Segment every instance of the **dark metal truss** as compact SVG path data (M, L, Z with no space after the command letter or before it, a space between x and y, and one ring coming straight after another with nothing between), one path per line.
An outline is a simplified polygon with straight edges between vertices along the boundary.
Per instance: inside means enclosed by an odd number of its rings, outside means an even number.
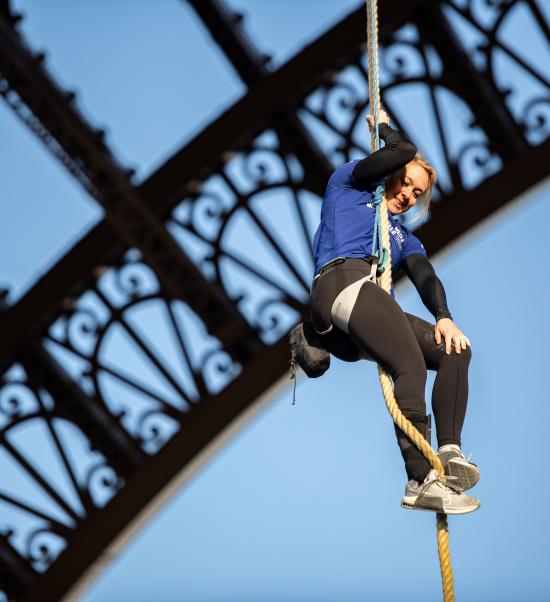
M0 479L0 503L29 519L24 533L9 529L0 535L0 584L9 599L31 600L58 599L82 586L171 490L192 472L207 447L283 378L288 364L285 334L306 310L311 264L311 206L318 205L329 172L341 162L368 152L360 125L367 110L364 5L353 12L275 72L243 33L241 20L217 0L188 0L249 89L247 94L138 186L118 163L97 131L78 113L72 94L62 91L45 69L42 56L32 54L19 33L7 0L0 0L0 93L12 109L104 209L106 216L13 306L0 305L0 444L18 471L33 482L38 498L29 500ZM427 149L442 175L429 220L419 231L427 249L433 254L548 175L550 148L547 112L550 101L549 68L519 54L499 33L518 5L525 7L539 33L549 39L549 28L536 0L484 3L479 0L393 0L381 14L382 98L398 127L410 131L399 103L405 89L422 88L438 140L437 149ZM68 480L66 490L54 484L16 440L19 429L40 424ZM500 80L494 57L498 51L534 82L529 94L511 102L515 92ZM449 96L462 103L470 118L457 145L442 106ZM173 341L168 356L142 316L144 311L155 312ZM122 357L110 353L114 337L142 361L147 376L133 373ZM233 236L254 235L266 254L256 259L239 252ZM469 48L453 24L457 18L483 38L483 43ZM86 444L88 452L77 457L66 433L69 424ZM292 232L277 230L281 210L292 220ZM480 6L489 18L479 19Z

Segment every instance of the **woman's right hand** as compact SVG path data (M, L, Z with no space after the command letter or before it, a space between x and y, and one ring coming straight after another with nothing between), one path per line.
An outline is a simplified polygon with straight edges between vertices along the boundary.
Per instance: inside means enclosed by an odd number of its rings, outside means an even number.
M379 110L379 125L384 123L389 125L390 121L388 114L383 110ZM367 123L368 121L369 127L370 129L374 128L374 116L372 115L367 115L366 118Z

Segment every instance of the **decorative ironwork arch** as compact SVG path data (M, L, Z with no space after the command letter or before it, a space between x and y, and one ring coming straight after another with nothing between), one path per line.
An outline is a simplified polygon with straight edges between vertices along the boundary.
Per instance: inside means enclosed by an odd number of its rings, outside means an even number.
M0 539L0 581L7 599L35 600L46 590L55 600L79 588L176 485L182 483L214 441L263 401L284 376L288 363L285 334L305 312L312 261L310 242L327 177L334 165L369 151L362 117L368 109L363 5L284 65L271 73L232 15L219 0L190 2L250 89L245 96L137 187L106 145L100 133L90 126L22 39L8 1L0 1L0 94L11 108L105 210L108 217L81 240L17 304L0 306L0 459L15 478L0 483L0 506L18 514L19 530L6 525ZM426 144L424 149L444 176L429 219L419 230L428 250L434 253L548 174L550 84L540 59L522 55L503 32L513 32L517 18L548 41L549 27L537 1L446 0L426 2L395 0L392 14L381 15L384 102L398 126ZM26 438L35 431L47 439L58 467L55 480L41 466L41 458L26 457ZM402 106L414 94L423 96L435 135L421 137ZM504 59L530 84L519 89L500 66ZM152 333L146 326L152 314L162 326ZM241 251L254 243L255 258ZM450 126L448 112L460 116Z

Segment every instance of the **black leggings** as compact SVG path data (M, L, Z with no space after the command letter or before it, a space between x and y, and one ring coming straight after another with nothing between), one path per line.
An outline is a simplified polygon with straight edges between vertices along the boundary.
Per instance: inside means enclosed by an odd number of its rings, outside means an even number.
M393 380L396 401L404 415L429 439L429 419L426 415L425 391L426 369L436 370L437 374L432 393L432 404L439 446L452 443L460 445L460 438L466 410L468 393L468 366L472 355L469 348L458 354L453 350L450 355L446 355L444 342L436 346L433 326L420 318L404 312L395 300L376 284L367 281L362 285L348 322L348 334L334 325L330 332L322 337L324 346L338 358L347 361L356 361L363 358L373 360L383 366ZM332 324L331 311L335 299L342 290L370 273L370 264L364 259L347 259L341 263L328 267L314 283L311 296L311 317L316 330L320 332L328 330ZM421 482L432 467L401 430L396 427L397 439L405 462L408 478Z

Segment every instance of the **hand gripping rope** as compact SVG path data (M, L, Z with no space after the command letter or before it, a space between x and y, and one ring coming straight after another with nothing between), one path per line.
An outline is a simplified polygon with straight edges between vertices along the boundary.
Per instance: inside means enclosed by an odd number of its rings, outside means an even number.
M378 62L378 13L377 0L366 0L367 16L367 33L369 96L371 111L374 117L374 127L371 133L371 144L373 152L380 148L379 132L379 108L380 100ZM378 255L380 268L382 272L377 282L389 295L391 290L391 266L389 222L383 184L377 187L374 197L374 204L376 208L375 230L373 240L373 253ZM378 366L378 371L383 393L387 407L394 422L412 441L423 454L444 482L445 478L444 469L436 453L410 421L405 418L397 406L390 377L382 367ZM447 515L442 513L437 513L436 521L437 527L437 538L444 602L454 602L454 587L449 545Z

